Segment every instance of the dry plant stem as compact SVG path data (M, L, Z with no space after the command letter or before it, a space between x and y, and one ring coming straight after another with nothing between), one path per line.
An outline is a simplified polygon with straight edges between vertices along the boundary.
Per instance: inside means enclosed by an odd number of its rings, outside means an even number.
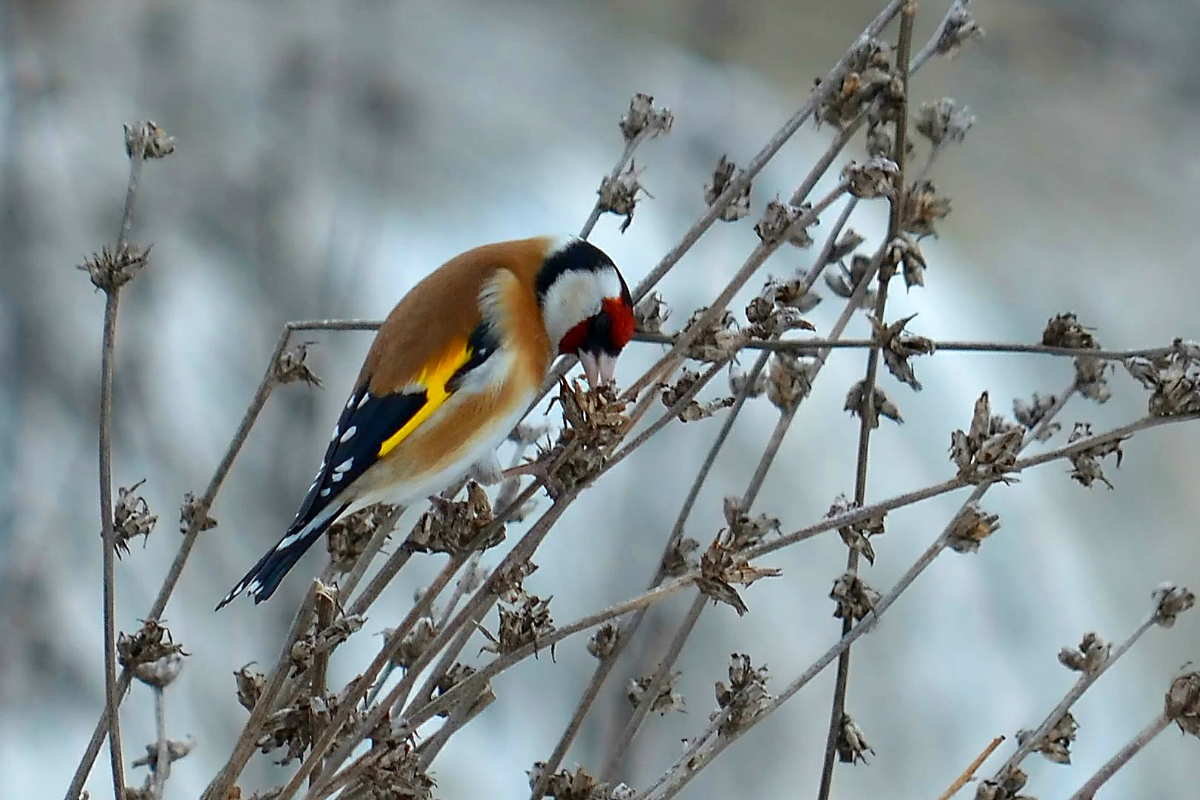
M344 598L349 598L365 574L375 556L395 529L406 509L402 506L398 506L383 520L379 524L365 548L356 561L354 566L347 577L338 583L338 593L339 603Z
M860 637L873 627L880 617L946 548L956 520L967 506L980 500L995 482L985 482L976 486L964 504L951 518L939 536L901 577L893 588L876 603L871 615L860 620L833 646L764 708L762 712L745 726L727 736L714 738L720 717L714 720L696 741L714 740L712 745L705 753L698 769L688 769L686 760L680 759L667 771L673 776L662 783L665 788L655 799L662 800L675 796L703 767L711 763L727 747L779 708L844 652ZM1075 390L1073 383L1067 390L1059 394L1057 402L1047 412L1036 430L1028 432L1022 446L1026 447L1035 440L1035 435L1048 426L1062 409ZM761 545L751 550L762 550L766 547ZM753 557L750 551L746 551L747 558ZM780 545L776 540L766 544Z
M315 655L312 670L310 696L317 699L323 699L326 693L326 688L329 658L331 654L330 649L321 649ZM315 593L316 617L316 631L322 631L328 629L333 622L336 609L333 595L323 591L319 591ZM315 785L320 777L321 770L319 764L310 777L310 785Z
M1029 736L1025 740L997 771L997 775L1017 766L1033 751L1051 728L1058 723L1076 701L1115 663L1155 624L1156 609L1151 611L1138 627L1121 645L1111 652L1108 658L1095 671L1082 673L1079 678L1062 699L1047 716L1040 726Z
M291 653L293 645L306 631L316 604L318 583L313 581L285 639L278 659L242 731L226 764L208 786L202 796L202 800L225 800L252 755L257 748L256 742L263 724L274 709L275 699L283 689L291 664Z
M1072 795L1068 800L1093 800L1097 791L1118 771L1170 725L1172 719L1164 712L1149 724L1107 762Z
M156 759L151 786L151 797L157 800L162 800L165 783L170 773L169 745L166 733L165 718L165 706L164 689L160 687L154 687L154 693L156 728Z
M685 234L681 240L638 285L633 293L635 302L645 296L700 238L719 217L724 208L738 196L791 137L839 85L854 55L871 39L878 36L899 12L906 0L891 0L851 45L827 75L823 78L803 105L780 129L736 177L730 181L724 192L716 199Z
M620 178L621 172L629 162L637 148L649 135L653 129L649 126L645 126L630 140L626 144L623 152L616 164L607 176L607 180L614 182ZM599 196L581 230L579 236L583 239L587 239L598 221L602 213Z
M423 771L427 771L439 753L455 733L489 707L496 699L495 695L489 695L475 704L464 702L455 707L441 728L428 739L418 748L419 768Z
M914 1L905 5L901 13L897 61L900 65L902 89L895 127L893 159L897 167L886 242L890 243L900 233L907 186L905 177L908 119L908 100L910 85L909 63L916 6ZM874 409L874 394L880 357L879 346L869 350L862 393L864 407L861 411L855 473L854 503L859 506L865 505L871 432L878 421ZM847 648L839 657L817 800L828 800L831 792L838 736L844 712L849 676L851 650ZM880 270L874 314L877 320L884 321L889 287L896 265L891 264ZM860 550L848 545L846 572L857 573L860 557ZM842 635L846 636L853 624L849 614L842 622Z
M972 779L977 770L1005 739L1002 735L993 739L984 749L967 767L943 794L939 796L938 800L949 800Z

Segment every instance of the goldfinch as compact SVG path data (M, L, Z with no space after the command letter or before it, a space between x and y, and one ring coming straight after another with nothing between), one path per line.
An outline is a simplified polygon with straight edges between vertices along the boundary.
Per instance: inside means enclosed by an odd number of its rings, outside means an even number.
M482 246L457 256L423 279L398 303L380 327L340 417L317 475L286 533L217 605L219 609L244 592L259 602L268 599L300 556L339 518L377 502L408 504L446 488L477 466L478 473L497 477L501 471L494 451L534 402L556 354L577 355L590 385L611 381L617 356L634 335L634 316L630 291L613 261L596 246L576 237L539 237Z

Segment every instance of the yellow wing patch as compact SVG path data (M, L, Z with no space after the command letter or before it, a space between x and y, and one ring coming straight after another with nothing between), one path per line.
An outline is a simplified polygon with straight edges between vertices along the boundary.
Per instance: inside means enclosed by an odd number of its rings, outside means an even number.
M446 385L454 375L473 355L473 348L468 344L466 339L457 339L443 352L442 356L424 367L415 378L414 382L425 386L426 400L424 404L400 429L381 444L377 457L383 458L403 441L441 406L451 394L446 389Z

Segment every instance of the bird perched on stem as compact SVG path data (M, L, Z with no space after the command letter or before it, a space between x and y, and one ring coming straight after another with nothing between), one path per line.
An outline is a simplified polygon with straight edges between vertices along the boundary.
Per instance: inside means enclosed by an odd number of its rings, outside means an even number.
M540 237L481 246L455 257L421 281L397 304L380 328L337 423L318 473L287 532L219 603L218 609L245 592L260 602L270 597L295 562L338 518L380 501L406 504L442 490L473 470L496 479L503 475L494 451L534 402L556 354L578 355L589 385L611 381L617 356L635 332L632 301L627 285L611 259L596 246L576 237Z

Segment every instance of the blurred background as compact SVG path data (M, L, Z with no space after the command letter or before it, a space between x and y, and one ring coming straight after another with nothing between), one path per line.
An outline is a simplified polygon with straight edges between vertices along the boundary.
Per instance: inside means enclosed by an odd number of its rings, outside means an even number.
M160 523L118 566L118 628L136 630L178 545L177 511L184 492L201 493L249 401L284 320L317 317L381 317L417 279L455 253L483 242L579 228L622 145L617 123L634 91L648 92L677 115L672 135L643 144L636 160L649 193L626 235L607 217L592 236L636 283L703 211L702 188L720 154L745 164L882 6L881 0L732 0L286 3L5 0L0 6L0 768L9 797L60 797L103 705L96 437L102 297L74 266L117 236L127 171L120 125L149 116L179 139L175 156L146 165L132 241L155 244L150 268L123 292L118 338L114 483L142 487ZM936 240L927 240L928 288L894 293L889 318L920 311L913 329L934 338L1036 341L1052 314L1074 310L1107 347L1138 347L1200 336L1194 268L1196 208L1200 206L1200 77L1193 60L1200 7L1182 0L1143 4L1107 0L979 1L971 6L988 35L953 60L935 59L913 83L916 103L953 95L979 117L966 142L942 156L931 178L954 205ZM838 767L833 797L937 797L993 736L1036 725L1075 679L1054 656L1090 629L1120 641L1151 608L1150 592L1161 580L1200 585L1196 482L1200 428L1179 425L1136 436L1110 490L1077 486L1057 463L989 493L983 508L1001 514L1003 529L974 556L943 555L856 649L847 706L876 752L868 766ZM272 396L212 513L221 525L202 536L165 617L191 656L167 696L170 736L198 740L168 783L168 797L195 797L225 758L244 718L230 673L249 661L272 664L297 600L325 555L310 554L269 604L210 609L291 520L370 339L367 333L314 334L311 361L326 387L287 386ZM560 624L643 589L718 420L671 428L577 502L538 555L529 591L550 596ZM620 778L643 787L676 758L681 740L703 728L731 652L750 652L780 690L838 637L827 592L844 567L844 545L827 535L763 561L785 572L744 592L748 616L710 607L679 662L688 713L649 719ZM874 435L868 498L880 499L948 478L947 440L985 388L1001 412L1016 398L1063 389L1073 376L1067 359L943 353L915 364L924 393L881 379L907 419ZM497 681L498 702L455 738L434 766L438 798L525 797L528 766L549 755L595 663L576 638ZM1080 729L1070 768L1030 759L1030 795L1064 797L1159 711L1169 680L1200 653L1200 619L1190 614L1171 631L1154 630L1075 707ZM841 411L845 390L862 375L864 353L838 352L802 409L757 505L792 530L822 517L838 492L852 492L858 421ZM833 678L831 669L741 741L683 793L690 798L816 794ZM806 126L755 182L749 219L714 228L660 287L678 323L714 295L757 242L752 225L769 199L789 196L833 132ZM689 597L652 613L565 760L597 769L628 714L627 680L653 670ZM765 399L748 407L690 522L687 534L707 543L721 526L721 497L742 492L776 417ZM1113 780L1105 797L1193 797L1200 772L1196 743L1168 730ZM865 579L884 592L940 531L963 498L956 495L892 514ZM366 662L444 557L419 557L333 663L332 685ZM1074 400L1060 419L1107 428L1143 415L1146 396L1121 370L1107 405ZM135 684L122 714L127 763L154 737L150 691ZM886 203L863 203L851 226L877 238L886 223ZM815 253L790 248L769 261L762 278L808 267ZM949 2L928 0L918 14L916 43L927 40ZM260 756L242 779L247 791L272 785L282 775ZM658 354L657 347L637 345L618 372L627 381ZM88 782L94 798L110 796L105 752ZM830 297L811 317L826 332L841 304Z

